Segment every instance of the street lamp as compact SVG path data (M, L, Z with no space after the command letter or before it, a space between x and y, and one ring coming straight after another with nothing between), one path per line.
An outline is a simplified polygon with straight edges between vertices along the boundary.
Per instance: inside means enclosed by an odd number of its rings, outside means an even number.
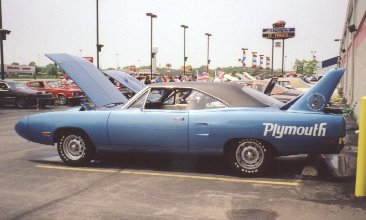
M209 66L210 62L209 55L209 40L210 36L211 36L213 35L209 33L205 33L205 34L207 37L207 74L209 74Z
M157 15L156 15L152 13L146 13L146 16L149 16L151 19L151 43L150 52L151 64L150 62L151 79L153 78L153 72L152 61L154 56L153 51L153 18L157 18Z
M96 0L96 32L97 42L96 46L97 48L97 67L99 70L99 52L101 52L101 50L104 45L100 44L99 43L99 0Z
M311 51L312 56L313 60L316 60L316 51L314 50L315 51Z
M6 40L6 35L10 34L11 31L3 29L2 28L2 13L1 0L0 1L0 37L1 57L1 79L3 80L5 79L4 66L4 57L3 44L3 40Z
M184 57L184 60L183 71L184 76L186 73L185 66L186 68L185 62L186 62L188 57L186 57L185 52L186 52L185 49L185 32L188 27L189 26L183 25L180 26L183 28L184 32L184 37L183 41L184 45L183 44L184 48L184 55L183 53Z
M345 49L342 49L342 39L334 39L335 42L340 42L340 50L337 62L337 67L340 67L341 55L342 52L345 52Z
M114 54L116 55L116 70L117 70L119 65L118 60L119 53Z

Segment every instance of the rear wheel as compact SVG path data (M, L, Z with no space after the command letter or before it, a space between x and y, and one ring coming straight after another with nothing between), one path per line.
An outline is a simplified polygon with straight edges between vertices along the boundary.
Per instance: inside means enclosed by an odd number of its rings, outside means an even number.
M230 147L227 153L227 159L231 168L245 176L255 176L263 173L267 171L268 167L273 160L273 154L272 150L269 146L258 140L252 139L242 139L234 144L232 147Z
M95 153L95 147L86 135L81 132L74 131L72 132L64 132L60 137L57 143L57 149L60 157L67 165L74 166L79 166L84 165L91 161Z
M26 108L27 104L27 103L24 97L17 97L16 100L16 106L21 109Z
M61 105L65 105L67 102L67 98L63 95L59 95L57 99L58 104Z

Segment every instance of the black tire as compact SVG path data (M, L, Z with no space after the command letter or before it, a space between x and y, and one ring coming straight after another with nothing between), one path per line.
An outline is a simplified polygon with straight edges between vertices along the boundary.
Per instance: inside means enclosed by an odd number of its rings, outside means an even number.
M233 170L245 176L255 176L260 175L264 173L268 170L269 165L272 163L274 155L271 147L258 140L254 139L242 139L237 142L230 147L227 152L227 159L230 166Z
M22 109L26 108L27 107L27 103L25 98L23 97L17 97L15 102L16 102L15 104L17 108Z
M40 105L41 109L45 109L47 104L44 102L43 101Z
M63 95L58 95L57 100L58 104L61 105L66 105L67 103L67 98Z
M85 165L91 161L95 154L95 148L93 144L86 135L81 132L77 131L69 131L61 134L61 135L57 142L57 147L58 153L60 157L67 165L74 166L80 166Z

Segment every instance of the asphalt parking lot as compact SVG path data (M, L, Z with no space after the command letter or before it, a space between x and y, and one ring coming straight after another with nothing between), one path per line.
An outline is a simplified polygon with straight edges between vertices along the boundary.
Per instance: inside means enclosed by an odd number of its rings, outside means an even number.
M262 178L247 178L239 177L231 173L222 158L172 155L153 155L105 153L87 167L74 168L65 166L60 160L54 147L29 142L17 136L13 128L15 124L22 116L47 111L64 110L69 107L52 107L42 110L33 109L19 110L0 106L0 219L172 219L366 219L366 200L354 198L354 171L346 166L341 168L351 170L347 175L334 175L335 171L329 164L340 164L340 158L346 162L348 157L331 157L321 166L318 177L303 177L301 173L308 160L306 156L284 157L276 160L271 173Z

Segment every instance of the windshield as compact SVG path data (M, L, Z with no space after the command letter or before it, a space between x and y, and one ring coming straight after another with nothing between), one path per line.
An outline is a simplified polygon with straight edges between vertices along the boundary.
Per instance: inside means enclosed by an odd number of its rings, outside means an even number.
M9 82L8 80L7 84L12 88L10 89L27 89L27 87L25 86L26 85L18 82L11 81Z
M57 88L59 83L56 81L48 81L48 84L50 87Z

